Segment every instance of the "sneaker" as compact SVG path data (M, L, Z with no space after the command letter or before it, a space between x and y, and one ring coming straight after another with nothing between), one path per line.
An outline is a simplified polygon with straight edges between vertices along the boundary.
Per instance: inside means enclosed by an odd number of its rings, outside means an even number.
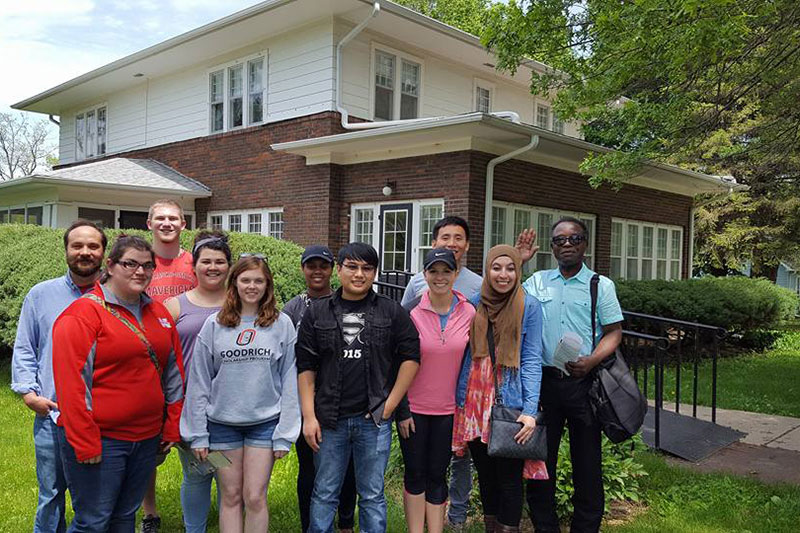
M147 515L142 519L141 524L140 533L158 533L160 530L161 520L160 516L151 515Z
M445 530L451 532L466 532L466 522L462 522L454 523L450 519L448 515L445 520Z

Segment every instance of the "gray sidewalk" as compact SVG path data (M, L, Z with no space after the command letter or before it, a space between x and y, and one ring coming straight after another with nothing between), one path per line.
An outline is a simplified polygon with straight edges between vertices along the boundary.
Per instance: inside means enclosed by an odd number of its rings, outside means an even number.
M706 472L725 472L760 480L769 483L785 483L800 484L800 418L781 416L718 408L716 423L742 432L746 434L742 441L731 445L696 463L692 463L678 459L670 459L671 462ZM698 406L697 417L711 422L711 411L709 407ZM680 414L691 415L692 405L680 404ZM665 404L664 410L675 411L675 403Z

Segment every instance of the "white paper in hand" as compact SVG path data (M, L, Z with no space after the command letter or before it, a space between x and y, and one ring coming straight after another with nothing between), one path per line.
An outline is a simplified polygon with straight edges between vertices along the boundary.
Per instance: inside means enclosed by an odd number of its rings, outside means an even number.
M576 361L579 357L582 344L582 340L580 336L573 332L566 332L554 350L553 359L553 365L569 375L569 373L566 367L566 362Z

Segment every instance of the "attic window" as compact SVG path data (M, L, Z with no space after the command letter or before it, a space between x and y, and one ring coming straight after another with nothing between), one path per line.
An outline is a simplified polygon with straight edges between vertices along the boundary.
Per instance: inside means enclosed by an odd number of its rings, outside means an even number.
M84 111L76 115L75 120L75 132L76 160L81 160L106 154L106 140L107 118L106 106L102 106Z

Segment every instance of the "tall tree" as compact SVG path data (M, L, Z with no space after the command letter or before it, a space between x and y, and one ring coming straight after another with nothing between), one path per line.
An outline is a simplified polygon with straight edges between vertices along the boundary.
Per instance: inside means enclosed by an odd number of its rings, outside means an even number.
M555 110L562 119L582 120L587 139L622 151L587 157L582 166L596 184L606 181L617 183L632 175L645 160L679 162L706 172L730 172L738 179L759 188L770 188L800 178L800 86L800 3L795 0L511 0L493 5L482 39L499 57L499 67L513 71L528 57L552 66L549 71L532 77L532 91L555 96Z
M24 114L0 113L0 182L31 174L38 168L48 167L47 160L52 151L48 144L48 137L50 130L50 126L45 118L34 122Z
M485 26L490 0L396 0L394 1L420 13L467 32L476 35L480 35Z

